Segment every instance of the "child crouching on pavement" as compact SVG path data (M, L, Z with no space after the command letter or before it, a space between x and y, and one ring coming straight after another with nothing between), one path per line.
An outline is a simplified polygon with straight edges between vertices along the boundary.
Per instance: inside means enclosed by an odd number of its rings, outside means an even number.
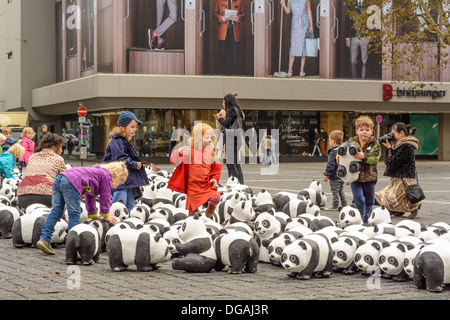
M338 165L336 158L337 151L339 147L343 141L343 132L339 130L333 130L329 135L329 144L331 148L328 151L328 159L326 169L324 173L324 182L329 182L333 198L332 203L332 207L325 208L325 210L332 211L338 210L340 203L342 207L347 206L346 196L344 190L344 181L338 177L337 173Z
M107 221L113 223L118 222L115 217L109 216L109 212L111 201L111 189L114 189L125 182L128 176L128 171L124 162L113 162L105 164L97 165L91 167L78 167L72 168L58 174L53 183L52 196L52 208L42 228L40 240L38 241L37 245L44 253L55 254L50 242L53 234L56 223L62 218L66 205L69 217L68 232L76 225L80 223L81 205L81 197L84 196L89 218L95 220L101 216ZM100 216L97 214L96 201L96 196L100 196Z
M189 212L189 216L193 216L201 206L208 202L208 206L206 210L206 216L210 218L213 216L216 207L220 201L220 195L217 190L221 174L222 167L213 150L213 143L215 136L213 129L208 125L204 123L198 123L193 130L190 145L178 149L173 152L170 159L177 167L173 173L168 185L168 188L177 192L183 193L187 195L186 208Z

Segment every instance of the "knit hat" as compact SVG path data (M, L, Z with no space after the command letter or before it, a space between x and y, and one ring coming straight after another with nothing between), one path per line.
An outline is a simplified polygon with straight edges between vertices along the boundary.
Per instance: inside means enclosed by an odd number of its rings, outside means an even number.
M143 123L139 120L137 118L133 112L129 111L123 111L119 116L118 120L118 124L120 127L124 127L128 126L131 122L133 120L135 120L138 124L139 125Z

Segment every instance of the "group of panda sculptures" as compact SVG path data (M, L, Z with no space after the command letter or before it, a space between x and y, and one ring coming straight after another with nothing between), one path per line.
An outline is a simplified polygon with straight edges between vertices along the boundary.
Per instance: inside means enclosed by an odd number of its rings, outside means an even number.
M273 196L265 189L256 194L246 185L240 185L233 176L219 189L221 200L212 218L206 218L204 206L195 216L188 217L185 207L186 195L174 192L166 187L171 173L163 170L155 172L148 168L150 184L143 188L143 196L130 213L121 202L111 204L110 213L121 221L114 225L100 219L90 222L83 202L80 223L67 233L67 213L57 225L51 242L54 246L65 245L67 264L81 263L87 265L97 262L100 254L106 251L111 270L122 271L133 265L140 271L149 271L158 269L161 263L171 262L173 270L183 270L189 272L207 272L227 269L229 273L257 272L258 263L265 263L286 269L289 277L306 280L312 277L330 277L334 271L349 275L359 273L368 275L378 267L383 277L398 281L413 281L416 288L425 288L434 292L442 291L446 283L450 283L450 226L442 221L427 226L411 220L402 220L396 224L391 222L389 211L382 207L375 207L369 219L370 226L363 225L359 211L352 205L340 208L336 221L320 214L327 201L320 182L314 181L306 188L297 193L279 192ZM0 238L12 239L13 247L35 246L39 238L41 228L50 209L38 204L23 210L18 207L14 195L17 183L5 179L0 190Z

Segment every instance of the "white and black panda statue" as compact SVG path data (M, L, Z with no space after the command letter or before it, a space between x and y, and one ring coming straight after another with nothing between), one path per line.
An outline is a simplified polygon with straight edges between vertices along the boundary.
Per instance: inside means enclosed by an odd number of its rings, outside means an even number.
M432 292L439 292L443 291L445 284L450 283L450 252L448 243L443 241L423 247L415 258L414 267L414 286L420 289L426 289Z
M17 208L9 206L0 206L0 238L6 239L10 239L12 236L11 232L14 223L21 215L20 211Z
M227 233L224 228L221 235L214 240L215 251L216 249L217 261L215 267L215 271L221 271L226 266L230 267L228 273L235 274L242 273L243 270L249 273L256 273L259 259L259 246L255 239L255 238L244 232L233 232Z
M354 141L348 141L341 144L337 151L339 158L339 163L337 171L337 175L346 183L350 183L357 180L360 172L362 168L362 160L354 158L354 155L362 150L360 144Z
M138 272L145 272L159 269L159 264L170 260L171 256L168 242L158 233L153 233L142 229L138 230L136 229L128 228L122 229L112 235L107 244L107 249L110 267L114 271L124 271L131 265L135 265Z
M319 234L310 234L293 242L284 249L281 258L281 263L284 268L290 271L289 277L291 277L303 280L308 280L314 274L319 277L326 278L331 276L333 265L333 252L329 240L325 235Z
M83 265L90 265L98 262L100 255L100 236L98 230L94 226L83 223L75 226L70 230L67 236L66 245L66 264L76 264L80 260Z
M208 233L205 222L200 217L198 213L185 219L179 233L180 238L184 243L175 243L176 251L182 255L182 257L172 259L172 268L175 270L184 270L188 272L207 273L213 270L216 265L217 257L212 238L210 233Z

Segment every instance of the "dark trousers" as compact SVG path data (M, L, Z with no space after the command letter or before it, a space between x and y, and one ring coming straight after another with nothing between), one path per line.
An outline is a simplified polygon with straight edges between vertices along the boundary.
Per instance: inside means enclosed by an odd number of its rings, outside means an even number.
M242 171L240 164L240 161L238 156L241 144L242 143L240 143L236 141L238 139L235 139L234 144L232 141L230 145L225 144L226 148L226 163L228 171L228 175L229 177L233 176L237 178L240 184L244 184L244 179ZM230 158L229 150L231 154L231 150L232 151L232 155Z
M227 54L227 47L230 47L231 51L232 61L232 72L233 74L237 74L237 62L238 48L238 44L235 39L234 34L233 28L228 28L227 31L227 35L225 41L219 40L219 50L221 67L221 71L224 75L226 72L226 68L227 62L226 64L227 58L226 60Z

